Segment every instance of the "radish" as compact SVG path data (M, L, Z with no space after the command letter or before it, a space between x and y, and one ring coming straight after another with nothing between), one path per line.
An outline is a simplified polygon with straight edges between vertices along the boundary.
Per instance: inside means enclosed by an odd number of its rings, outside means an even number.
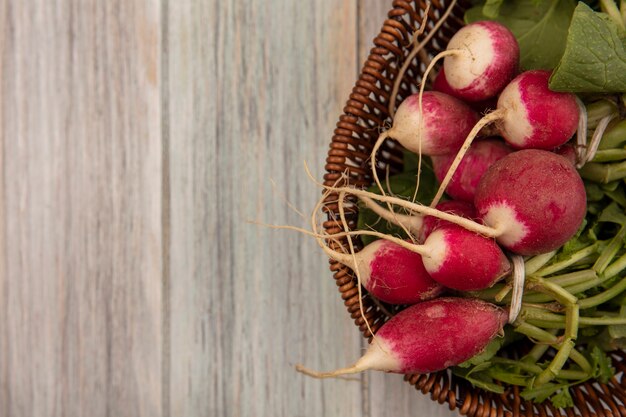
M511 264L498 245L493 239L485 238L475 233L468 231L457 225L445 224L432 232L425 241L426 245L439 249L427 257L423 257L424 266L434 280L449 288L464 291L476 291L488 288L506 275L511 271ZM449 256L452 252L456 256Z
M481 300L447 297L424 302L411 306L400 312L380 327L368 349L362 357L352 366L329 372L315 372L298 365L297 370L313 377L324 378L356 373L371 369L399 373L427 373L445 369L463 362L483 351L492 339L501 334L507 319L507 314L503 309Z
M398 198L381 196L361 190L346 188L326 187L330 190L348 192L360 198L364 196L401 207L413 212L434 216L458 225L487 237L495 237L500 245L511 251L521 255L534 255L549 252L558 248L573 236L583 221L586 210L586 194L582 180L569 160L552 152L541 150L522 150L510 154L493 164L483 177L477 189L474 204L483 224Z
M420 116L419 99L418 94L414 94L406 98L400 105L395 115L392 127L381 135L376 144L375 149L376 151L385 138L390 137L396 140L404 147L413 152L428 155L439 155L457 151L479 118L477 113L461 101L446 94L431 91L424 93L422 105L423 110ZM422 134L421 141L419 135L421 129Z
M327 247L324 249L330 257L358 272L362 284L372 295L381 300L393 304L412 304L434 298L444 292L444 287L432 279L425 269L420 255L393 242L384 239L380 239L371 243L354 255L339 253Z
M460 163L454 175L450 181L446 189L446 193L454 199L473 202L476 189L480 180L489 167L495 162L512 152L512 149L501 141L495 138L490 138L473 143L463 159ZM436 177L441 182L445 177L457 154L448 154L446 155L436 156L432 157L433 166Z
M498 242L513 252L523 255L534 255L549 252L560 247L576 233L584 218L586 211L586 195L583 182L574 167L568 159L554 153L540 150L522 150L510 154L496 162L483 177L477 189L475 197L475 206L484 223L499 230Z
M380 299L393 303L408 303L421 301L430 297L432 292L439 293L423 275L427 275L433 280L450 288L461 290L479 290L488 288L510 271L510 263L495 241L455 225L450 225L442 233L432 232L420 246L391 237L385 238L391 242L378 240L367 246L360 252L352 254L340 253L327 247L323 248L329 256L356 271L363 285L369 290L379 285L385 292ZM419 292L405 291L405 287L412 288L418 286ZM409 301L404 301L407 297L411 297Z
M478 218L474 205L468 202L456 200L450 200L439 203L435 208L441 212L452 214L463 217L467 219L477 220ZM436 217L426 215L423 219L423 224L421 229L420 238L423 241L436 229L445 224L453 224Z
M522 73L507 85L500 95L496 110L482 118L474 127L463 144L441 184L433 203L437 203L448 185L457 168L478 132L490 123L497 122L499 132L508 144L515 148L522 149L530 148L537 149L553 149L566 143L576 131L579 118L579 109L574 94L554 92L548 89L548 82L551 72L542 70L535 70Z
M437 91L456 97L454 89L449 85L446 79L444 67L437 74L434 80L432 90ZM497 104L497 96L493 96L484 100L473 102L468 102L468 104L471 108L480 113L485 113L492 110L496 108Z
M376 170L376 153L386 138L390 137L394 139L407 149L420 155L439 155L457 151L479 118L477 113L461 101L455 98L439 92L428 92L410 95L401 103L395 115L392 127L380 135L371 152L371 161L374 180L384 196L385 194Z
M492 21L479 21L466 26L457 31L448 44L446 50L433 59L433 64L439 56L445 57L443 67L446 89L452 95L465 101L474 102L486 100L497 95L510 81L517 74L519 63L519 46L512 32L500 23Z

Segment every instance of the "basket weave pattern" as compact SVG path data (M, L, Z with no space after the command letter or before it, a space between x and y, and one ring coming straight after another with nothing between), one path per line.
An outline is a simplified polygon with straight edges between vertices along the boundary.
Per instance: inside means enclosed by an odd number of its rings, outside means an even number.
M410 50L413 33L420 27L426 7L425 1L395 1L363 67L336 126L326 161L324 181L325 185L336 185L346 173L351 185L364 188L372 184L369 161L370 153L382 127L389 127L390 119L388 109L390 96L396 76ZM614 352L611 357L618 374L607 384L589 382L570 388L576 406L565 409L556 409L548 402L537 404L523 400L519 395L519 388L511 385L501 396L472 387L468 382L445 371L421 375L405 375L405 380L439 403L447 402L451 410L458 409L462 415L486 417L516 416L621 416L626 417L626 381L623 376L626 369L626 353ZM331 260L330 268L348 311L365 338L372 338L361 313L356 278L350 269ZM450 38L463 24L463 13L469 2L461 0L454 7L452 13L432 37L425 49L430 57L444 49ZM416 91L426 66L418 55L409 67L401 83L397 103ZM387 141L381 149L379 159L379 173L384 174L386 167L392 175L402 169L402 152L393 141ZM374 333L389 317L384 311L394 307L381 305L364 292L363 303L366 318ZM336 194L328 196L325 208L329 217L323 226L328 234L342 232ZM429 35L438 19L448 8L450 1L432 0L425 31L420 39ZM354 204L345 210L349 229L355 229L358 210ZM330 242L330 246L336 249L336 243Z

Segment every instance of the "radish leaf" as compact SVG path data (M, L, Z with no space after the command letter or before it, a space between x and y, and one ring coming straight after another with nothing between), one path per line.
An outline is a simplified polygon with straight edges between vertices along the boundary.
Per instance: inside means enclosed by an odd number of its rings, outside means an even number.
M620 38L618 26L606 15L602 13L596 13L585 4L581 3L576 8L569 30L567 44L563 55L550 80L550 88L557 91L580 92L600 92L605 93L626 91L626 39Z
M492 2L472 8L465 13L465 21L469 23L486 19L496 20L508 27L513 33L517 39L520 47L520 63L523 70L536 69L553 69L558 63L564 51L567 38L567 32L575 5L574 0L555 0L538 2L533 0L503 1L499 8L499 13L495 19L491 18L485 13L484 6L492 14L494 8L488 9L488 4L496 5Z

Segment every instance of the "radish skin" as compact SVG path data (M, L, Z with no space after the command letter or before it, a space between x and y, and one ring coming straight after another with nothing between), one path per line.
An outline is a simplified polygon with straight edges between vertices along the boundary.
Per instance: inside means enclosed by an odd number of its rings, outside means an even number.
M495 240L486 238L453 224L446 224L433 231L425 241L427 247L439 248L428 257L423 258L425 268L433 279L446 287L462 291L476 291L488 288L505 276L511 271L511 264L498 245ZM452 252L456 256L449 256Z
M477 113L458 99L442 93L429 91L424 93L422 105L423 109L421 117L420 115L418 94L413 94L403 101L396 112L392 127L381 136L393 138L408 150L425 155L440 155L457 151L479 118ZM419 132L421 128L422 137L420 142Z
M549 90L548 83L551 72L542 70L533 70L522 73L507 85L500 95L496 110L484 116L474 127L459 150L439 188L433 201L433 205L439 201L474 139L483 128L492 123L496 123L500 134L511 147L518 149L540 149L551 150L567 142L573 135L577 129L579 118L579 110L575 95L570 93L557 93Z
M479 215L487 225L503 231L497 238L498 242L509 250L521 255L534 255L549 252L560 247L576 233L584 218L586 211L586 195L583 182L570 161L563 157L551 152L539 150L523 150L512 153L496 162L483 177L477 189L474 203Z
M498 100L498 109L505 109L500 126L501 134L510 145L518 149L553 149L564 144L573 136L577 129L579 118L579 111L575 96L570 93L553 92L547 87L551 71L536 70L525 72L513 80L502 92Z
M393 242L383 239L379 239L366 246L360 251L353 255L340 253L328 248L324 249L330 257L340 262L355 271L358 269L362 285L374 296L382 301L394 304L412 304L431 299L436 297L444 291L444 287L432 279L424 267L423 261L420 255Z
M447 87L452 95L465 101L472 102L482 101L495 96L504 88L517 73L519 64L519 46L512 32L502 24L492 21L481 21L473 23L462 28L450 39L446 49L459 51L459 53L446 56L443 67Z
M507 321L507 313L503 309L481 300L449 297L444 297L411 306L395 315L378 330L376 337L362 357L353 366L329 372L316 372L297 365L297 370L313 377L326 378L355 373L370 369L398 373L427 373L442 370L463 362L483 351L490 341L502 333L503 327Z
M473 143L460 163L449 183L446 189L446 193L450 196L455 199L469 202L473 202L476 189L480 180L489 167L498 160L512 152L512 149L505 144L501 140L494 138L490 138ZM434 173L439 181L443 181L457 154L449 154L445 155L432 157Z

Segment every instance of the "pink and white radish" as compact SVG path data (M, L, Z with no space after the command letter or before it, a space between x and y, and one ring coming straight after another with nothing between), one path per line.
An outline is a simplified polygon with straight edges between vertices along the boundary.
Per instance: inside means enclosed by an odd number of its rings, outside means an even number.
M464 229L458 225L446 224L434 230L425 241L425 245L438 249L423 257L424 266L434 280L449 288L464 291L477 291L488 288L505 276L511 271L511 264L495 241Z
M437 73L433 82L432 91L438 91L455 97L455 91L450 86L447 81L444 68L440 68L442 69ZM484 100L472 102L466 102L471 108L480 113L485 113L490 111L496 108L497 104L497 96L493 96Z
M555 153L539 150L523 150L512 153L496 162L484 175L477 189L474 202L479 215L485 224L499 230L498 242L513 252L523 255L534 255L548 252L560 247L576 233L584 218L586 211L586 195L584 185L579 175L569 160Z
M376 183L384 194L384 192L376 171L376 155L384 140L389 137L394 139L407 149L420 155L439 155L457 151L478 120L478 114L458 99L439 92L425 92L420 102L418 94L411 95L402 102L395 115L392 127L380 135L372 150L371 155L373 174Z
M579 118L579 111L574 94L549 91L548 82L551 72L542 70L534 70L522 73L507 85L500 95L496 110L482 118L474 127L468 136L451 165L446 177L442 181L438 192L433 202L435 204L439 201L464 156L478 132L488 124L496 122L500 134L510 146L519 149L553 149L566 143L576 132Z
M460 29L450 40L445 51L436 56L429 66L429 70L439 58L445 57L443 67L437 87L460 99L470 102L482 101L495 96L504 88L517 73L519 64L519 46L516 39L509 29L497 22L491 21L480 21L468 25Z
M436 207L437 210L444 213L451 214L476 221L479 220L473 203L456 200L447 200L439 203ZM433 216L426 215L424 216L421 231L419 235L420 240L423 241L435 230L440 227L447 224L454 224Z
M498 160L512 152L512 149L505 144L500 140L495 138L491 138L474 142L460 163L455 173L449 183L446 189L446 193L453 198L459 200L473 202L476 189L480 180L489 167ZM448 155L435 156L431 158L433 163L434 172L439 182L443 181L457 154L446 154Z
M393 317L379 329L365 354L352 366L329 372L315 372L298 365L296 369L312 377L325 378L356 373L371 369L387 372L402 373L426 373L438 371L461 363L483 351L492 339L502 334L503 328L507 321L507 314L503 309L482 300L445 297L410 306Z
M421 255L386 239L380 239L371 243L354 255L339 253L327 247L325 250L329 256L357 272L363 286L375 297L385 302L393 304L413 304L434 298L441 294L444 290L443 286L432 279L424 267Z
M511 265L495 240L483 236L455 225L450 225L436 230L428 236L422 245L417 245L391 237L386 237L390 242L377 241L367 246L360 252L353 254L339 253L327 247L323 248L329 256L356 271L363 285L370 290L377 286L385 291L382 300L394 303L419 302L432 294L433 287L425 288L425 283L430 281L423 276L427 275L433 280L449 288L461 290L481 290L491 286L510 271ZM404 294L406 288L419 288L419 292L408 291ZM412 297L410 301L398 301L402 298ZM442 228L446 231L437 232Z
M510 154L493 164L483 177L477 189L474 203L483 224L394 197L380 196L366 191L346 188L338 188L334 190L349 192L360 198L364 196L401 207L411 211L440 218L487 237L496 238L499 244L509 250L521 255L534 255L548 252L558 248L573 236L583 221L586 210L586 194L582 180L569 160L552 152L541 150L521 150Z

